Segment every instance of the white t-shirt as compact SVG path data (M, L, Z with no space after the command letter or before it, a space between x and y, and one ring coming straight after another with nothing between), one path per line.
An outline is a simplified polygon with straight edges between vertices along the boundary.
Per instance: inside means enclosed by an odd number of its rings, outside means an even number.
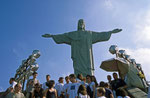
M46 82L42 84L42 88L45 90L49 87L45 85L47 84L46 83L48 82Z
M58 96L60 96L62 91L63 91L63 88L64 84L62 83L57 83L55 86L56 91L57 89Z
M77 93L78 91L78 89L80 85L80 83L71 83L67 92L68 95L69 93L69 98L74 98L79 95Z
M14 88L17 83L18 82L13 81L11 85L12 88L14 89Z
M90 96L86 95L82 95L80 92L78 97L81 98L90 98Z

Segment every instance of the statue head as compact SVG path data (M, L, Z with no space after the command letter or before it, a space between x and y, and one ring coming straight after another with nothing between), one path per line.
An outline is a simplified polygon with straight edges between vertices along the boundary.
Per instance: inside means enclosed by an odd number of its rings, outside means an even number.
M80 19L78 22L78 31L85 31L85 24L83 19Z

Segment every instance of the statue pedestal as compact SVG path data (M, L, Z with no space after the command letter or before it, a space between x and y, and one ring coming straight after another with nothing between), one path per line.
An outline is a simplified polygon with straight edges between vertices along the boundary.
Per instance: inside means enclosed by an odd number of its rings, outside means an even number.
M147 94L143 91L138 88L132 87L134 88L128 88L127 91L129 95L130 96L132 97L130 98L147 98Z

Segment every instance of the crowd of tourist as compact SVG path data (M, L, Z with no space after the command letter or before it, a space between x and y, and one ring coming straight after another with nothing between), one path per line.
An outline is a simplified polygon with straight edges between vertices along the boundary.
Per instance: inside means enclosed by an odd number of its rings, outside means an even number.
M16 83L14 78L11 78L9 82L10 82L11 86L7 89L3 95L3 97L8 98L130 98L127 94L125 90L127 87L126 83L121 79L119 78L117 73L113 73L112 75L114 79L112 81L112 79L111 75L108 75L107 78L108 82L105 82L101 81L98 83L95 77L95 76L88 75L85 77L82 76L82 74L78 74L77 78L75 74L70 74L70 75L65 77L65 83L63 77L59 77L58 82L56 84L54 80L51 80L51 76L50 75L46 75L46 80L42 85L37 78L38 73L36 72L33 73L33 78L28 80L26 86L26 90L21 92L22 86L20 83Z

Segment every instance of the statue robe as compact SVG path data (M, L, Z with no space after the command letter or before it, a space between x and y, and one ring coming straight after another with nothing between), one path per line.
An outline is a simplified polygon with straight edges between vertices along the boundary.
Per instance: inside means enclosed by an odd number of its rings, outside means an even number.
M145 82L144 84L144 81L138 76L139 72L137 68L135 66L135 64L134 66L131 62L128 66L129 66L129 70L127 74L127 77L126 82L129 88L130 87L137 87L145 91L146 91L146 86L147 86Z
M89 75L94 75L94 64L93 60L92 45L93 44L97 42L105 41L109 40L110 36L111 36L111 32L101 32L85 31L72 31L74 32L64 33L65 34L52 35L53 40L58 44L60 44L64 43L70 45L71 45L71 57L73 61L73 64L74 72L76 75L81 74L84 76Z

